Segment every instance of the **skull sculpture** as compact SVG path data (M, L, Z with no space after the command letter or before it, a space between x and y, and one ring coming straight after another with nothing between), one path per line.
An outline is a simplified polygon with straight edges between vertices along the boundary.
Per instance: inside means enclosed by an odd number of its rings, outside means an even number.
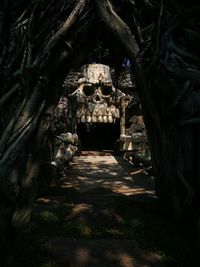
M120 116L120 98L125 95L121 91L116 89L113 85L110 73L110 67L102 64L90 64L82 66L82 70L83 78L78 79L78 88L70 96L74 98L77 107L76 112L76 118L78 123L114 123Z

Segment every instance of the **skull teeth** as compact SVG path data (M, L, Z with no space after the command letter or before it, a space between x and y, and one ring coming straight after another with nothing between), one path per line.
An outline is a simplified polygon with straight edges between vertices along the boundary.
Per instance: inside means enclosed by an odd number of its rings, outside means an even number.
M111 123L113 122L113 120L112 116L108 116L108 122Z
M88 116L82 115L80 120L80 118L77 118L77 123L87 123L85 122L90 123L98 123L96 122L101 123L111 123L115 122L116 119L115 118L114 119L112 115L106 116L107 115L101 116L102 115L97 116L93 115L92 116Z
M82 115L81 120L82 123L85 123L86 121L86 119L84 115Z
M96 123L97 121L97 117L94 115L93 114L91 118L93 123Z
M106 123L108 122L108 117L107 116L103 116L103 122Z
M112 123L116 121L117 120L115 119L120 117L120 114L119 109L113 106L109 107L104 107L94 108L93 112L88 109L82 108L78 109L76 113L77 123Z
M103 122L103 118L100 114L100 117L99 115L97 119L99 123L102 123Z
M91 116L87 116L86 118L86 122L90 123L92 121Z

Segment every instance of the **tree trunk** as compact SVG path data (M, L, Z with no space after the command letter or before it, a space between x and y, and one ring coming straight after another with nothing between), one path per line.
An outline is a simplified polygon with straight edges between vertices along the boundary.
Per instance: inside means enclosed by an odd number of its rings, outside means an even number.
M199 129L200 101L199 80L200 76L199 67L200 56L197 43L199 43L199 31L195 26L199 19L197 13L198 8L181 6L178 12L179 3L173 5L168 9L169 6L161 1L156 28L151 40L152 43L147 45L141 52L142 56L142 60L138 62L145 75L145 80L149 82L145 89L139 87L140 95L143 105L143 111L152 153L152 162L156 178L156 187L162 208L165 213L176 219L182 219L191 221L197 223L200 215L200 211L197 205L199 198L199 182L200 178L198 168L200 155L198 147L199 141ZM193 45L188 46L188 39L192 40ZM187 8L188 12L186 18L184 15ZM175 18L175 12L179 15Z
M93 22L94 16L91 15L87 21L84 21L85 17L88 12L88 8L85 8L86 0L78 1L75 6L73 1L60 1L55 9L53 22L51 16L52 8L54 4L47 1L30 1L18 3L10 0L11 1L3 1L0 5L1 10L3 11L4 17L0 24L3 29L6 24L7 33L2 32L2 37L0 60L1 67L0 72L2 79L0 107L1 109L0 150L0 183L1 201L0 214L2 229L0 236L3 236L6 228L9 230L11 223L16 228L20 228L29 220L32 206L36 194L38 171L41 163L41 156L48 138L48 131L55 106L59 99L62 89L62 83L71 64L66 62L67 58L71 62L71 55L77 63L77 59L81 54L79 51L91 29L95 26ZM82 40L78 40L80 33L82 34ZM8 103L11 103L10 107L6 110ZM75 31L70 31L72 27Z

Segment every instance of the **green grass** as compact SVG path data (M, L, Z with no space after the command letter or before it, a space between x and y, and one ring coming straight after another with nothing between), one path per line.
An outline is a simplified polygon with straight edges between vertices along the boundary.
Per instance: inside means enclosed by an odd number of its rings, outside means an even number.
M5 249L3 266L12 267L10 266L21 267L25 266L40 267L56 267L57 265L48 258L43 247L45 240L52 237L65 236L70 238L91 239L107 239L111 238L118 239L134 239L139 243L140 247L150 251L158 253L166 263L166 266L179 267L195 267L200 266L198 262L198 254L200 251L200 245L198 240L195 240L195 236L193 230L184 226L177 225L167 220L159 214L157 210L135 204L135 206L122 197L116 197L114 206L116 211L120 214L123 219L121 223L112 226L106 225L102 222L97 225L76 223L65 219L73 206L65 203L52 206L50 209L42 211L33 215L30 224L25 227L22 231L15 239L10 241Z
M200 248L200 243L199 238L195 235L195 231L189 227L185 225L180 225L168 220L162 216L156 211L152 211L151 209L136 207L131 207L129 203L123 200L123 198L119 198L117 201L118 208L122 210L124 215L124 223L121 227L121 231L123 232L123 236L127 238L132 238L136 240L140 245L144 249L152 251L160 255L165 261L167 266L179 267L195 267L200 266L199 256Z

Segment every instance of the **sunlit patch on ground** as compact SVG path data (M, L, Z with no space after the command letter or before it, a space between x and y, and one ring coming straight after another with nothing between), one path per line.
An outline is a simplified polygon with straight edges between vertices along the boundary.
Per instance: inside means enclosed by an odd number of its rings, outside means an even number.
M111 156L96 157L92 156L83 156L78 158L72 163L70 171L65 172L60 184L53 183L45 187L34 205L31 223L14 239L9 244L5 251L9 257L5 257L3 266L12 266L55 267L59 266L80 267L118 267L163 266L174 266L187 267L195 266L200 245L191 238L192 235L171 222L167 221L160 213L158 208L157 199L154 193L154 183L153 178L143 174L142 170L135 169L121 158L115 158Z

